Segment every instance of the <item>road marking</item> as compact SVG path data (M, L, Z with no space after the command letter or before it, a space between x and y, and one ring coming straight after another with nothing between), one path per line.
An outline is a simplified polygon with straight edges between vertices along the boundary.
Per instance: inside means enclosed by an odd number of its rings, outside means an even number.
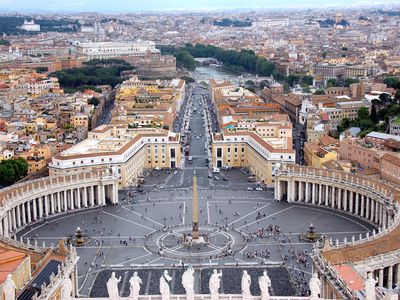
M245 225L238 228L236 229L239 230L247 226L249 226L256 223L260 221L276 215L291 209L294 207L288 207L288 208L281 210L277 212L264 217L250 223L246 224Z
M145 219L150 221L158 225L162 226L164 225L150 218L140 214L132 210L125 207L121 207L124 209L132 213L144 218Z
M104 213L114 217L130 223L140 226L144 228L149 229L152 231L154 231L154 228L149 227L145 225L138 223L135 222L124 218L108 212L102 212Z
M266 207L267 207L273 203L269 203L265 205L247 214L232 222L227 225L229 226L236 223L237 222L247 217L252 214L253 214L258 211Z

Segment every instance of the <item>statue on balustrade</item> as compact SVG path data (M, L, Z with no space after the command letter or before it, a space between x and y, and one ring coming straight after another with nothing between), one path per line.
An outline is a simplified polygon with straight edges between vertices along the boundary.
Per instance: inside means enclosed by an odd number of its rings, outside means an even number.
M185 289L187 298L187 300L193 300L194 298L194 270L192 266L189 266L183 274L182 277L182 285Z
M107 284L107 289L109 297L110 300L118 300L119 298L118 284L121 280L121 275L118 280L115 275L115 272L112 272L111 276L108 281Z
M159 285L161 297L162 300L169 300L170 298L170 288L169 284L171 280L172 282L172 277L170 276L169 275L167 270L165 270L160 278L160 285Z
M250 284L251 286L251 278L249 274L248 274L246 270L244 270L243 273L241 282L242 294L243 300L250 299L251 299Z
M14 300L16 299L16 295L15 290L16 290L16 286L12 278L12 274L8 274L6 278L5 282L3 286L4 300Z
M131 277L129 281L130 285L130 293L129 298L133 300L137 300L138 299L141 286L142 282L141 278L139 277L137 272L134 272L132 277Z
M63 280L62 293L61 300L69 300L73 298L71 296L72 292L72 281L69 276L65 275L65 277Z
M309 298L311 300L320 299L319 297L321 293L321 288L322 284L319 278L317 273L313 273L312 277L309 282L309 287L311 294Z
M385 296L384 300L398 300L398 297L400 293L400 284L398 283L394 289L390 289L379 287L377 287L379 290L383 292Z
M367 278L365 282L364 283L365 294L366 300L376 300L376 283L378 282L377 280L373 278L373 274L374 273L370 272L367 274Z
M270 295L269 294L269 288L271 285L271 281L265 270L260 278L259 276L259 286L261 293L261 300L269 300Z
M215 269L214 269L209 281L209 287L211 296L212 295L218 295L220 286L220 277L222 277L222 270L219 274L218 271Z

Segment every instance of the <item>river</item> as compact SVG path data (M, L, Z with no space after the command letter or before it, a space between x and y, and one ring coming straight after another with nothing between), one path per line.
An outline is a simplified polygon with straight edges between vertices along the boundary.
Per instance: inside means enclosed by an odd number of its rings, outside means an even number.
M225 69L211 66L200 66L195 68L194 75L196 80L207 80L211 79L222 80L228 80L236 84L240 84L239 83L238 75Z

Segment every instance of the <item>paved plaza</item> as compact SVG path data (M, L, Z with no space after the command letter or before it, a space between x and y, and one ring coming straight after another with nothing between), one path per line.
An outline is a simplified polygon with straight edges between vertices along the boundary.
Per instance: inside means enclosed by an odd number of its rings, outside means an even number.
M194 158L192 163L186 161L183 168L175 171L152 170L146 172L144 185L138 189L119 192L119 204L106 206L101 208L80 210L72 213L57 216L35 224L18 233L18 238L29 239L32 245L35 240L40 244L56 244L58 240L73 236L79 226L86 237L87 243L78 249L79 294L83 296L107 296L105 289L100 289L111 270L117 270L122 277L120 291L127 293L129 276L137 268L142 279L146 284L140 293L157 294L156 278L161 269L172 269L177 293L182 265L204 266L196 270L198 276L206 276L212 268L224 269L224 293L239 293L234 282L238 268L252 269L254 283L260 271L257 267L270 268L272 281L280 282L280 286L288 286L286 290L293 294L301 294L305 292L311 272L311 260L308 255L312 248L312 244L299 240L299 235L305 232L312 222L318 232L341 241L346 237L350 240L352 236L364 235L373 229L370 224L333 210L274 201L273 189L255 190L256 184L247 182L247 171L238 169L223 171L216 177L211 174L206 162L207 155L205 138L207 134L202 115L200 101L207 93L198 88L193 94L191 106L199 108L189 116L192 135L189 154ZM192 220L192 187L194 169L197 177L200 234L206 234L208 245L191 247L182 242L183 233L189 233ZM205 288L198 285L195 292L204 292ZM279 287L275 287L271 293L281 294Z

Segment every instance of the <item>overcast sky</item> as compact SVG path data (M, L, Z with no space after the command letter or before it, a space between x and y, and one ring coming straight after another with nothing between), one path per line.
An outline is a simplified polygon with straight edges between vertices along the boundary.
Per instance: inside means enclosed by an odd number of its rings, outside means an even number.
M29 10L46 11L72 11L76 12L83 11L97 11L102 12L111 11L126 12L146 10L171 10L182 9L186 10L195 9L217 9L224 8L228 9L235 8L277 8L290 7L301 8L334 6L345 5L357 6L364 5L382 5L383 9L387 5L400 4L400 0L337 0L333 1L321 0L166 0L85 0L66 0L62 1L58 0L0 0L0 10L15 11L25 11Z

